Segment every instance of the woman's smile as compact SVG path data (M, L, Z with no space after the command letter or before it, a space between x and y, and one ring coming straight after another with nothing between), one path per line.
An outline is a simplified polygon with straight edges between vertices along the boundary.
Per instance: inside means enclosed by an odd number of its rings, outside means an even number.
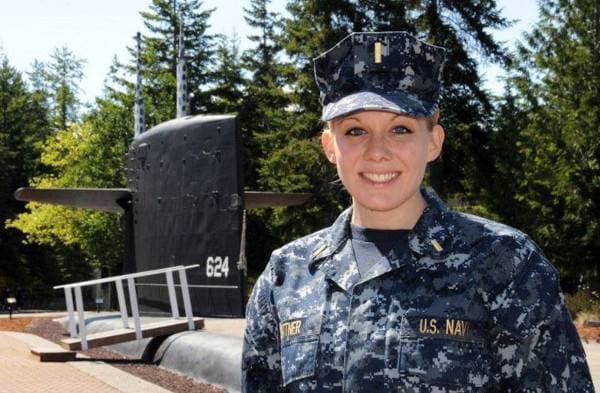
M367 181L376 185L384 185L390 183L398 177L402 173L397 171L391 172L361 172L358 174Z

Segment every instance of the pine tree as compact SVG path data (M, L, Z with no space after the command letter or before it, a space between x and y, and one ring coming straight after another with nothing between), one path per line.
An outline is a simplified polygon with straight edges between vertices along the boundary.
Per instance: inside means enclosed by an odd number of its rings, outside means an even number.
M239 113L243 144L245 188L250 190L281 191L281 188L271 188L261 179L260 170L273 152L287 143L287 136L290 120L285 108L290 104L289 95L284 90L285 76L289 69L281 60L282 50L279 40L281 33L281 16L269 10L271 0L252 0L249 7L244 9L246 22L254 31L248 38L253 46L242 53L242 61L245 77L243 101ZM273 209L255 209L247 212L247 256L251 275L259 273L267 260L270 252L280 241L272 229Z
M47 126L47 114L39 108L35 93L29 92L20 72L11 66L6 56L0 54L0 289L21 286L40 285L55 276L53 260L44 249L26 243L23 234L11 228L5 228L5 221L13 218L23 210L23 204L15 200L14 192L18 187L27 186L29 178L39 172L39 158L43 134L39 132ZM40 292L45 290L41 287Z
M83 67L85 60L78 58L68 47L64 46L54 50L48 63L43 66L44 75L50 96L50 106L52 110L52 121L54 129L65 129L69 123L76 121L78 118L78 108L80 103L78 96L80 91L79 84L83 76ZM37 63L36 66L41 67L41 63ZM39 72L39 69L34 69L34 72Z
M213 83L213 75L215 37L207 33L209 18L214 9L203 10L201 0L153 0L148 11L140 12L146 27L150 33L142 37L143 45L142 56L145 84L144 88L147 119L148 124L154 125L175 117L176 89L176 69L180 23L184 24L185 38L185 50L187 61L188 92L191 97L189 114L213 110L208 87ZM135 73L135 61L126 68L130 74ZM136 59L134 49L130 48L132 59Z
M281 25L280 16L268 9L271 0L252 0L250 7L245 9L245 20L256 32L247 38L253 43L253 47L245 51L242 57L243 66L248 75L244 88L244 99L239 113L244 143L245 169L246 186L253 189L259 187L260 180L258 172L262 161L277 148L281 147L287 140L289 120L285 110L290 103L289 96L284 90L285 76L288 69L280 60L282 49L279 40L281 33Z
M96 99L95 106L77 123L73 111L69 111L74 95L64 94L57 96L67 105L60 122L65 128L49 135L43 146L42 164L49 170L31 178L31 184L38 187L77 187L110 188L127 186L124 170L124 158L133 135L132 111L134 99L134 86L128 79L135 68L124 66L115 61L108 77L104 96ZM30 203L25 212L10 220L8 225L25 233L29 243L49 246L64 256L76 254L76 258L63 257L57 260L56 270L63 281L88 277L92 269L103 268L118 272L123 259L123 225L119 216L86 210ZM150 33L144 40L143 58L145 67L146 97L150 126L173 117L175 112L175 69L177 49L177 35L180 21L175 13L182 13L186 29L186 52L189 57L199 61L188 61L188 76L192 93L213 77L208 58L212 55L210 44L212 38L204 35L210 11L200 11L200 1L183 1L174 8L173 2L155 0L149 12L142 13ZM60 80L51 74L60 68L47 64L34 67L32 80L37 97L37 104L41 108L46 104L45 96L48 91L51 109L56 100L52 83ZM69 83L62 93L77 92ZM205 97L199 97L208 101L208 93L204 93Z
M521 223L567 276L584 275L597 280L600 274L598 263L600 252L600 224L596 218L600 216L600 145L598 138L600 130L600 4L595 0L545 0L540 2L540 19L533 31L526 35L524 44L520 46L517 67L511 80L527 107L526 124L521 128L517 144L522 163L522 171L515 179L517 201L525 206L528 213L521 218Z
M212 102L215 108L213 112L222 113L238 113L242 104L244 79L242 73L241 57L239 47L239 37L235 34L231 37L220 37L216 51L217 63L216 69L214 73L214 81L215 87L211 90Z
M32 65L32 71L28 75L28 79L30 83L30 87L32 103L31 114L36 120L36 127L38 134L35 142L39 151L41 151L41 145L45 139L52 131L51 122L50 91L50 87L46 75L45 64L35 59Z
M492 123L494 124L490 136L491 146L488 152L493 161L493 165L487 176L494 180L492 184L487 190L487 197L485 203L486 208L485 215L517 228L523 228L524 222L529 213L523 203L516 200L515 179L519 177L524 170L523 157L518 153L521 131L527 124L528 106L510 83L506 83L502 98L497 102L497 106Z

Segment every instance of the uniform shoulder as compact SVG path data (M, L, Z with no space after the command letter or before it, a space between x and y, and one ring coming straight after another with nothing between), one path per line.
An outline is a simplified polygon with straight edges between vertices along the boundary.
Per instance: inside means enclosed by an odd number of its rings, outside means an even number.
M277 257L283 257L291 254L294 255L310 256L317 249L323 244L324 238L328 236L331 227L327 227L297 239L296 239L273 251L273 255Z
M286 277L290 276L298 277L302 277L307 268L312 255L323 243L323 238L328 235L328 227L295 240L273 251L269 264L274 278L275 285L280 286L286 281Z
M454 222L460 231L464 235L466 243L473 244L482 242L494 242L501 241L507 243L511 243L517 246L522 246L537 247L528 235L521 231L508 225L468 213L451 211L454 218Z
M548 262L539 246L525 233L508 225L474 215L460 212L451 212L454 216L454 223L461 234L465 243L478 262L477 268L481 269L482 275L487 277L497 285L502 286L518 278L527 267L545 271L549 274L555 275L556 269ZM489 278L489 272L494 272L494 278Z

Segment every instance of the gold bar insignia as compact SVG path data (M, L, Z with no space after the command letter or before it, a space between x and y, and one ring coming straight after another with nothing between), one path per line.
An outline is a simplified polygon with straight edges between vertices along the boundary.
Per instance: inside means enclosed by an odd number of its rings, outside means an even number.
M431 243L437 252L439 252L443 251L443 247L440 244L436 239L432 239L431 242Z
M378 41L379 42L375 42L374 47L374 62L378 64L382 62L382 43Z

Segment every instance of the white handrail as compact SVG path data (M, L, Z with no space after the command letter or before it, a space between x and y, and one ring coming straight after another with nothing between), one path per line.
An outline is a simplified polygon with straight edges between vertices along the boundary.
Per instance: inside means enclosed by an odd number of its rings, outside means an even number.
M114 282L116 286L121 317L124 328L129 329L129 322L123 287L123 281L127 281L130 298L130 305L136 333L136 339L140 341L143 337L138 307L135 279L154 275L165 274L168 288L172 317L178 319L179 313L173 277L173 272L177 271L179 275L182 297L189 330L194 330L194 324L191 303L187 281L186 270L200 266L197 264L185 266L181 265L135 273L127 274L99 279L67 284L53 287L55 289L64 289L68 315L70 337L76 337L75 313L77 313L79 328L79 334L82 349L87 351L88 347L81 288L87 286ZM73 288L75 292L75 309L73 305Z
M167 268L158 269L141 272L122 275L80 282L61 285L52 287L54 289L58 289L70 287L94 285L111 282L121 279L120 280L126 279L130 277L136 278L160 274L165 273L169 271L175 271L188 269L198 267L198 263L193 265L183 266L184 265L179 265Z

